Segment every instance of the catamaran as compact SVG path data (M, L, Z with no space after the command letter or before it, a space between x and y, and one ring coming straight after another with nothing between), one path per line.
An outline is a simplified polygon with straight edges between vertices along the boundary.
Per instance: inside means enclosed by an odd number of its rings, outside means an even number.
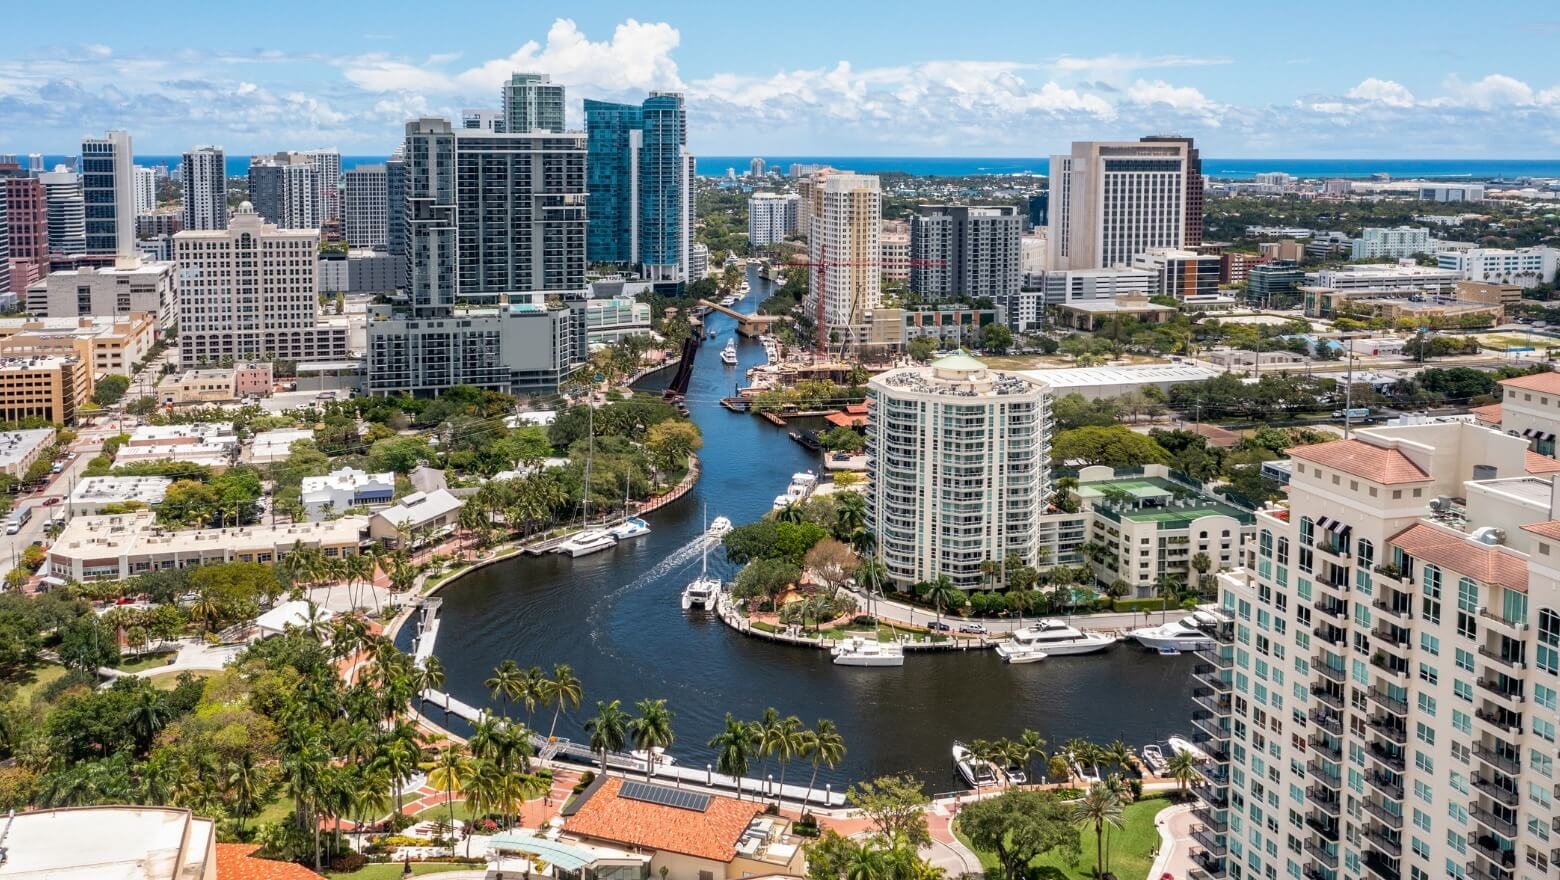
M709 610L715 608L721 588L721 580L708 574L707 564L708 552L711 541L705 540L702 547L701 564L701 571L699 576L686 585L681 595L681 608L685 611L694 608Z
M553 552L573 557L578 557L606 550L616 545L617 539L608 529L587 527L589 516L588 510L589 500L589 493L585 492L582 501L582 529L553 548ZM587 434L589 441L587 458L584 474L584 485L589 487L593 452L593 420L594 406L587 400L588 412L588 425Z

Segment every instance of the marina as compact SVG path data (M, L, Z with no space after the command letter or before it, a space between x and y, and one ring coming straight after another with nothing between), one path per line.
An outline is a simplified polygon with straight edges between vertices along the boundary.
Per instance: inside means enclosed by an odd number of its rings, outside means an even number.
M1161 741L1184 727L1191 704L1193 656L1164 657L1130 644L1092 655L1052 657L1033 667L1009 665L977 639L936 643L970 650L905 650L901 666L867 669L836 665L827 650L798 648L775 634L736 631L716 614L683 611L680 594L699 573L705 540L704 509L708 505L711 531L757 520L771 510L774 493L801 472L820 473L818 456L787 437L788 430L824 427L822 420L794 419L787 430L720 405L732 384L714 345L696 349L685 400L704 437L698 481L684 494L644 517L652 532L585 556L520 555L463 575L439 591L439 643L431 647L446 669L445 691L466 706L498 708L482 684L502 660L512 658L523 667L568 663L585 686L583 709L563 712L557 735L579 741L596 700L666 698L678 737L670 749L679 772L702 771L715 755L704 743L719 730L725 713L757 719L769 705L810 725L820 717L837 722L849 750L836 769L820 768L819 783L836 786L881 773L911 772L937 791L960 787L948 763L951 739L990 739L1032 728L1054 744L1073 737L1134 742ZM738 338L739 371L766 363L765 347L758 339ZM707 563L710 575L728 583L739 570L711 543ZM751 311L767 295L770 285L749 268L753 291L737 308ZM675 372L664 370L643 378L640 387L659 393ZM718 338L732 332L734 319L716 312L708 317ZM415 626L397 633L403 650L412 651ZM455 733L465 733L463 716L453 715Z

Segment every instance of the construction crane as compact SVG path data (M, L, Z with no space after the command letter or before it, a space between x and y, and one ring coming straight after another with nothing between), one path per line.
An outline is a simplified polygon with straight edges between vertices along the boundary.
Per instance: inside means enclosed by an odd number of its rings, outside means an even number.
M828 329L825 294L827 273L830 268L851 267L874 267L881 268L884 264L882 260L829 260L827 256L827 246L819 244L819 261L814 262L807 258L798 256L788 264L788 269L806 269L810 271L816 268L818 275L818 283L815 290L809 283L809 291L815 298L815 353L828 356ZM946 260L911 259L907 262L910 268L942 268L946 266ZM859 288L854 294L849 311L851 317L861 313L861 292ZM843 361L848 341L842 334L839 356Z

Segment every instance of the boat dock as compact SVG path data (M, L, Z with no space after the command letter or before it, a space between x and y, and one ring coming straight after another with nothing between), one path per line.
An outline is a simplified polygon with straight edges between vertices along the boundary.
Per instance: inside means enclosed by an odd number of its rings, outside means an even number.
M418 619L418 633L413 639L414 650L413 657L415 665L419 668L424 666L428 658L432 656L438 633L439 624L438 611L442 604L442 599L435 597L422 599Z

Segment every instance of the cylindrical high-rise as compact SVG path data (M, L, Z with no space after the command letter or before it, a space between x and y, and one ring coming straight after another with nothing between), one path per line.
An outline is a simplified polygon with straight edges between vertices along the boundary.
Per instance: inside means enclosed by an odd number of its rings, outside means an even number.
M60 165L54 171L41 173L38 178L44 187L47 206L49 250L53 253L68 255L84 254L86 249L85 226L85 209L80 176Z
M1049 433L1049 388L1017 375L989 370L982 362L961 351L924 366L903 367L875 376L868 384L870 412L867 434L869 462L868 523L877 540L877 551L892 581L903 587L947 575L958 588L977 588L984 579L980 564L1016 557L1029 566L1037 563L1038 519L1044 511L1048 480Z

